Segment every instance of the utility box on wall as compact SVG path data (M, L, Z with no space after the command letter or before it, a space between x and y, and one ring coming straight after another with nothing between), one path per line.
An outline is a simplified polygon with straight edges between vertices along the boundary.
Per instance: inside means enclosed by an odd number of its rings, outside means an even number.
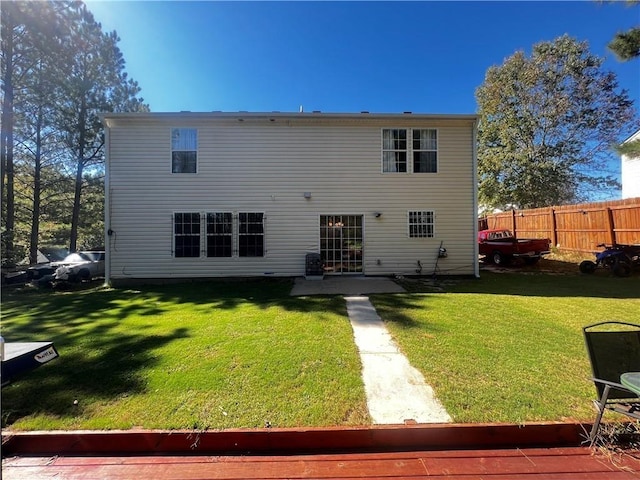
M320 254L316 253L307 253L305 261L305 279L323 279L324 270L323 265Z

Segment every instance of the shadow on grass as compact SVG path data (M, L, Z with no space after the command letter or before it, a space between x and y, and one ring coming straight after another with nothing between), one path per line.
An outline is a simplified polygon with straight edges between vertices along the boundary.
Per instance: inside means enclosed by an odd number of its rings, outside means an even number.
M74 417L82 414L85 399L105 401L145 391L145 382L137 373L143 367L147 368L155 363L154 350L176 339L187 337L187 328L177 328L170 334L162 336L146 336L138 334L109 334L102 324L95 328L85 329L85 335L92 340L87 349L79 349L65 340L54 343L61 356L48 364L28 373L28 378L19 378L11 385L3 389L2 394L3 409L2 422L3 427L32 412L60 417ZM36 329L32 328L33 335L37 335ZM85 354L88 349L90 355Z
M295 298L288 295L292 285L291 280L214 281L155 286L151 285L122 289L109 289L98 286L91 288L84 286L68 291L40 290L32 288L16 289L3 295L3 335L7 341L53 341L61 357L29 373L2 390L3 412L1 425L6 426L34 413L72 419L83 414L83 405L98 402L108 402L146 391L146 382L141 373L157 363L156 351L173 341L193 336L188 323L189 312L207 310L214 322L216 309L234 310L248 304L264 309L275 306L291 311L312 314L321 320L326 313L336 313L346 318L346 307L342 298ZM164 315L170 315L175 323L175 316L181 314L180 305L184 305L185 325L167 332L145 335L146 330L158 325ZM130 316L147 317L132 328L122 326L122 321Z
M448 293L471 293L505 295L551 297L640 299L640 274L636 273L629 277L623 278L617 277L604 270L598 270L592 275L569 273L541 271L529 266L525 269L512 266L507 268L503 267L481 268L479 279L472 278L438 277L435 282L430 278L417 279L413 278L397 281L411 293L426 294L437 292Z
M417 309L424 311L429 309L428 304L428 294L421 294L417 296L410 293L408 294L401 294L387 295L381 294L371 295L370 299L378 314L386 322L392 322L398 324L404 329L419 328L423 329L426 335L434 334L442 330L434 321L427 324L417 322L413 317L404 313L404 311L413 311Z
M327 315L336 314L346 318L346 307L342 297L289 297L293 282L289 279L221 280L165 285L147 285L128 288L108 289L97 286L68 291L43 291L26 288L3 292L3 336L10 341L53 341L62 355L59 359L30 373L27 379L3 389L3 425L9 425L19 419L34 413L72 418L82 413L83 398L107 402L145 391L145 380L140 373L156 363L155 351L172 342L192 336L187 319L182 327L147 336L144 332L164 315L179 316L183 304L187 315L190 310L211 312L213 322L217 310L235 310L250 305L263 309L278 307L290 312L307 313L321 320ZM372 301L385 321L393 321L407 328L422 328L427 336L441 332L436 322L418 325L415 320L402 312L425 308L425 295L443 298L441 294L470 293L551 297L573 297L640 298L639 277L621 278L599 275L550 275L537 272L499 273L483 271L481 279L438 279L437 291L425 278L425 293L371 296ZM122 329L122 321L134 315L146 319L133 330ZM72 402L79 399L78 407Z

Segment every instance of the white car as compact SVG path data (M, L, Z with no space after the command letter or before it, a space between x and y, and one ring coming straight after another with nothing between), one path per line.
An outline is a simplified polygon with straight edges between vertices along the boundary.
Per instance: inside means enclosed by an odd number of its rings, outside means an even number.
M103 277L105 273L105 251L80 251L69 255L62 261L57 263L57 267L53 276L53 281L66 281L70 282L89 281L93 278L98 277Z

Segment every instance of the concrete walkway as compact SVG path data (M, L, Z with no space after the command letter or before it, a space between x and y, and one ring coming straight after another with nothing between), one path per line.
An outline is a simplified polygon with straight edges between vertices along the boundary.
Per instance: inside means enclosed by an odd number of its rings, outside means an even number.
M297 278L290 294L294 296L325 295L345 295L348 314L353 329L355 342L359 350L363 367L362 375L366 393L369 412L375 424L402 424L409 420L419 423L435 423L452 422L451 418L435 396L432 388L428 385L420 372L410 365L407 359L399 350L372 304L364 294L381 293L401 293L406 291L389 277L329 276L323 279L311 280Z
M434 395L433 389L428 385L420 372L410 365L407 359L399 350L368 298L364 296L346 296L348 314L354 333L355 341L360 353L363 367L363 378L369 412L375 424L401 424L410 419L418 423L434 423L451 422L452 419Z

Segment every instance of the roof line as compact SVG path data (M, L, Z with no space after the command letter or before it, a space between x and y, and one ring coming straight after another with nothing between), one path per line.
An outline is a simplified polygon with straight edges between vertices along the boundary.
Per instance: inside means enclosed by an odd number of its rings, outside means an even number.
M475 114L452 114L414 113L410 112L396 113L372 113L368 112L352 113L325 113L317 111L311 112L249 112L245 111L231 112L214 111L210 112L198 112L182 111L180 112L133 112L103 113L99 116L103 118L159 118L168 117L205 118L342 118L346 119L351 118L405 118L428 119L459 119L476 120L479 116Z

